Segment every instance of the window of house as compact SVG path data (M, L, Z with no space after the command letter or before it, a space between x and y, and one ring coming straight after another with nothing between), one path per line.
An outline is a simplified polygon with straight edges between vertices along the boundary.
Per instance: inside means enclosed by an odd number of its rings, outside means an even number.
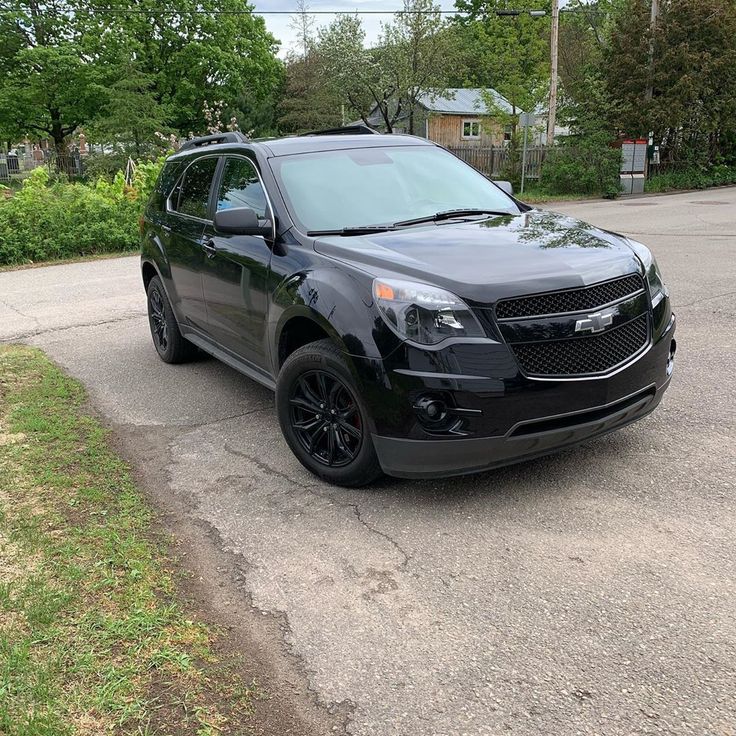
M504 141L511 141L512 137L512 134L513 130L511 125L505 127L504 132Z
M475 139L480 138L480 121L476 120L463 120L462 125L462 138L467 139Z
M249 160L242 158L228 157L225 162L217 203L217 210L239 207L251 208L261 218L266 218L267 214L266 196L254 166Z

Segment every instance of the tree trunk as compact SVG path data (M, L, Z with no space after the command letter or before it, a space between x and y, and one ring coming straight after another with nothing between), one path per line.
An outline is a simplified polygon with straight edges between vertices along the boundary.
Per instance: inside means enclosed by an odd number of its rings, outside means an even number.
M50 110L51 118L51 137L54 143L55 152L57 156L57 161L67 154L66 139L66 134L61 120L60 111L55 109Z

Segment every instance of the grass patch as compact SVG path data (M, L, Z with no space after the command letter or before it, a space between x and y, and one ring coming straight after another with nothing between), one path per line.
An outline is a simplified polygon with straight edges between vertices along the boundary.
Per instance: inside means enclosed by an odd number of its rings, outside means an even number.
M190 617L177 599L172 569L162 546L153 540L151 511L132 481L128 466L109 447L106 429L83 411L84 390L38 351L29 347L0 346L0 733L4 736L65 736L75 734L190 734L198 736L245 733L254 694L253 685L239 680L234 652L229 660L216 655L218 632Z
M522 201L529 204L536 204L559 201L579 201L603 198L603 194L560 194L554 195L542 187L534 186L529 187L525 185L525 190L522 195L519 191L515 192L515 196Z

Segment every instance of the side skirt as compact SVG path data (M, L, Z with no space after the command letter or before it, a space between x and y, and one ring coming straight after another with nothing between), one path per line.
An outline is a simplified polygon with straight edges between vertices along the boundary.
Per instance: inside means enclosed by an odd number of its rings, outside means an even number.
M273 391L276 389L276 383L273 377L268 374L263 370L235 355L193 328L180 323L179 327L184 337L198 347L222 362L233 368L251 379Z

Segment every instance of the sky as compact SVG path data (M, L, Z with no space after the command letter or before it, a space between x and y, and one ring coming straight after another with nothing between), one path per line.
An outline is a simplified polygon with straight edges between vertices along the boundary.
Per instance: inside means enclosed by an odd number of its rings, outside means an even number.
M381 22L386 22L392 19L391 12L400 9L403 5L402 0L307 0L311 11L344 10L348 11L363 10L383 10L392 11L384 15L360 15L366 34L366 41L370 44L376 40L380 32ZM283 57L287 51L294 47L296 39L294 31L289 27L290 15L264 15L267 27L275 37L281 41L281 49L278 56ZM296 4L295 0L254 0L255 12L262 11L290 11L294 9ZM316 15L316 26L328 24L336 16L332 15ZM439 0L442 10L454 10L454 0Z
M392 13L403 7L403 0L307 0L310 10L315 11L341 10L345 11L366 10L376 11L385 10L390 12L379 15L360 15L366 34L366 41L369 45L377 40L381 27L381 23L392 20ZM292 15L264 15L267 27L275 37L281 41L279 56L283 58L289 50L295 48L296 38L294 30L288 26ZM293 11L296 6L296 0L253 0L256 11ZM336 16L319 14L315 16L315 28L329 23ZM442 10L454 10L454 0L436 0ZM564 8L569 0L560 0L560 7Z

